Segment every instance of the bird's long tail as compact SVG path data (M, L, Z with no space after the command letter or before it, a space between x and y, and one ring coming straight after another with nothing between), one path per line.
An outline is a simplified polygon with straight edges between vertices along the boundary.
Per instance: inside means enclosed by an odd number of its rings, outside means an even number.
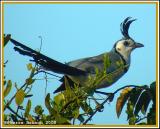
M75 76L82 75L86 74L86 72L82 70L78 69L74 67L69 66L65 64L61 63L46 56L42 54L41 53L34 50L15 40L14 39L10 39L11 42L15 45L14 50L19 52L20 54L28 56L33 58L34 59L33 61L47 69L56 73L71 75Z

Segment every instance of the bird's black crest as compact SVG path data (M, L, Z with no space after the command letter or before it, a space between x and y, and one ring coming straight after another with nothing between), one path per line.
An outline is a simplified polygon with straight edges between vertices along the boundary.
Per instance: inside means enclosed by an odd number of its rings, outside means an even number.
M131 17L127 17L120 25L120 29L122 34L123 34L124 38L128 38L126 39L130 38L129 33L128 34L129 28L131 23L137 19L135 19L131 20Z

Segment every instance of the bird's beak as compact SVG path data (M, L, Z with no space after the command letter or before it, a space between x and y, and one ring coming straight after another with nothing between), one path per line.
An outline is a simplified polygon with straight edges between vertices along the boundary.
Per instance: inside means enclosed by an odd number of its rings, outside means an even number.
M144 47L144 45L140 43L136 43L133 45L131 46L135 49L136 48Z

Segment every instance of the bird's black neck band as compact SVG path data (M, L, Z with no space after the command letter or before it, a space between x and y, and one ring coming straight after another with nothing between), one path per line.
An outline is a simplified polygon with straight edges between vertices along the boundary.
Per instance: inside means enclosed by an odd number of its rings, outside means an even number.
M128 65L127 61L126 61L122 55L115 49L117 48L114 48L115 53L117 53L121 58L124 64L124 66ZM128 67L125 67L124 70L124 72L127 72L128 71Z

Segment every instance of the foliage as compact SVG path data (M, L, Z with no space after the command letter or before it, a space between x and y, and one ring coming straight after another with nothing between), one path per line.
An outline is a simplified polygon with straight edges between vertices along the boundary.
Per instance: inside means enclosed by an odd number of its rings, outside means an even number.
M121 113L123 106L124 108L125 103L127 103L127 107L126 112L128 116L127 120L130 122L128 123L132 125L139 124L147 124L152 125L156 124L156 118L155 120L156 112L156 82L154 82L149 86L145 85L140 87L128 88L123 89L120 95L117 100L116 107L117 116L119 117ZM152 105L147 113L147 111L148 107L151 102ZM143 118L144 118L148 119L147 120L146 122L142 122ZM140 116L140 111L142 115L143 113L143 117L142 119Z
M7 85L4 91L4 97L6 97L10 92L12 87L12 83L11 80L8 80Z
M112 93L105 93L105 99L98 98L95 94L96 85L102 81L102 80L107 78L109 82L113 83L112 82L115 75L126 67L129 66L123 66L121 61L117 62L118 69L112 73L108 74L106 72L111 63L108 55L106 54L104 57L104 68L101 72L98 68L95 68L96 76L94 77L88 76L88 82L85 86L81 87L76 83L72 89L70 85L67 78L65 78L65 85L66 90L58 94L52 98L49 92L44 99L46 109L43 109L41 105L37 105L33 108L32 101L32 97L35 97L31 93L32 88L37 80L36 75L40 73L41 68L37 64L33 65L32 63L27 64L27 69L30 73L28 77L24 80L24 84L21 86L17 86L17 83L13 83L12 80L6 80L4 76L4 94L3 92L4 100L4 112L7 108L10 112L9 114L4 113L4 121L21 122L24 124L30 124L31 121L37 124L51 124L64 125L78 124L76 123L83 124L87 124L97 112L102 112L106 102L112 102L116 93L122 90L120 95L117 100L116 107L117 117L119 118L122 112L122 110L127 104L126 112L128 116L127 120L128 120L129 124L155 124L155 117L156 95L155 88L156 84L155 82L148 86L137 86L131 85L125 86L119 89ZM15 94L10 98L6 97L12 92L13 88L17 88ZM17 111L13 110L11 107L13 100L15 100ZM148 122L142 122L143 119L140 116L140 111L144 115ZM9 43L8 37L4 37L5 39L5 44ZM151 101L152 105L149 111L147 110ZM44 110L48 110L48 114L44 114ZM24 100L26 100L28 104L24 105ZM47 82L46 78L43 79ZM43 74L46 74L45 70ZM30 112L33 111L34 113Z

